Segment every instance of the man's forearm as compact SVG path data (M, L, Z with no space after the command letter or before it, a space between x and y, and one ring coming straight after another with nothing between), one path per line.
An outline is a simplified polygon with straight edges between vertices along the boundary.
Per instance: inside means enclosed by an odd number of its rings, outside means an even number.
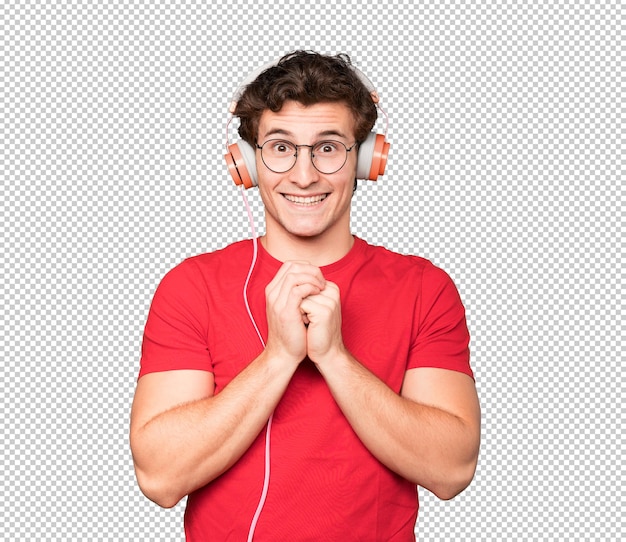
M363 443L377 459L390 469L416 484L428 489L441 498L448 499L453 497L465 488L472 479L476 465L479 436L479 431L474 420L467 420L443 409L419 403L397 394L346 352L332 363L320 366L320 370L340 408Z
M131 443L138 481L143 493L163 507L172 507L184 496L210 482L229 468L243 455L263 428L283 394L297 366L284 365L278 360L271 360L263 353L225 387L219 394L176 406L155 416L140 426L131 427Z

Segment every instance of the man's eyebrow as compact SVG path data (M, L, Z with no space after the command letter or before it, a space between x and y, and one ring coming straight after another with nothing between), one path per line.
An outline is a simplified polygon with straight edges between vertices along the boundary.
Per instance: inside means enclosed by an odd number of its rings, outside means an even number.
M318 136L322 137L335 136L345 139L349 138L342 132L338 130L326 130L319 133L318 132Z
M265 138L269 138L271 136L278 135L287 137L291 138L296 137L294 133L282 128L274 128L265 133ZM349 138L342 132L338 130L330 129L329 130L325 130L316 134L316 138L323 138L333 136L345 139Z
M289 137L293 137L295 135L287 130L279 128L273 128L275 129L271 129L265 134L265 138L274 135L281 135Z

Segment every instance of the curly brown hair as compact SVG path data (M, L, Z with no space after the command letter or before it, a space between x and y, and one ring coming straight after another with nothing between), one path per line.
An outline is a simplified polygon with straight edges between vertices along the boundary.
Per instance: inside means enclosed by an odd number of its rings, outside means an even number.
M351 111L355 120L355 138L358 143L363 142L375 124L377 117L377 110L370 91L357 74L348 55L344 54L329 56L310 51L299 50L283 56L278 63L262 72L253 82L246 86L237 103L234 113L240 119L239 136L253 146L256 142L260 118L265 110L280 111L286 101L295 101L307 106L318 103L339 102L345 103Z

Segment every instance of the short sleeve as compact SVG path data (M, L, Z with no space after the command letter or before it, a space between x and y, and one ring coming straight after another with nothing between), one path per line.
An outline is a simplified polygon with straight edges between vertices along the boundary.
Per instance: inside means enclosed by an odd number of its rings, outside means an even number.
M447 369L462 372L474 378L469 359L469 333L466 322L465 310L456 287L452 280L442 269L429 265L424 268L422 276L422 286L416 309L417 313L416 323L407 367L408 369L426 367Z
M206 283L198 267L190 260L186 260L166 274L159 285L153 298L144 330L139 378L147 373L175 370L191 369L213 371L211 359L207 341L209 320Z

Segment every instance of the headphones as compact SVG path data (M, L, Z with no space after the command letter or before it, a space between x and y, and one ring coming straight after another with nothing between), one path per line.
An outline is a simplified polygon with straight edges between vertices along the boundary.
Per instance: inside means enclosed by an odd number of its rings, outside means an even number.
M277 65L280 60L276 60L262 66L250 74L237 88L230 102L229 109L230 114L226 128L226 144L227 152L224 156L230 174L236 185L242 185L246 188L257 186L258 180L256 168L255 149L245 141L241 140L229 145L228 134L228 127L233 117L237 104L247 85L251 83L264 71ZM358 146L358 153L356 179L375 180L380 176L384 174L390 145L386 140L388 119L386 114L379 104L380 99L371 81L359 70L353 66L350 66L370 93L371 97L377 108L385 116L385 130L383 134L370 132L366 139Z

